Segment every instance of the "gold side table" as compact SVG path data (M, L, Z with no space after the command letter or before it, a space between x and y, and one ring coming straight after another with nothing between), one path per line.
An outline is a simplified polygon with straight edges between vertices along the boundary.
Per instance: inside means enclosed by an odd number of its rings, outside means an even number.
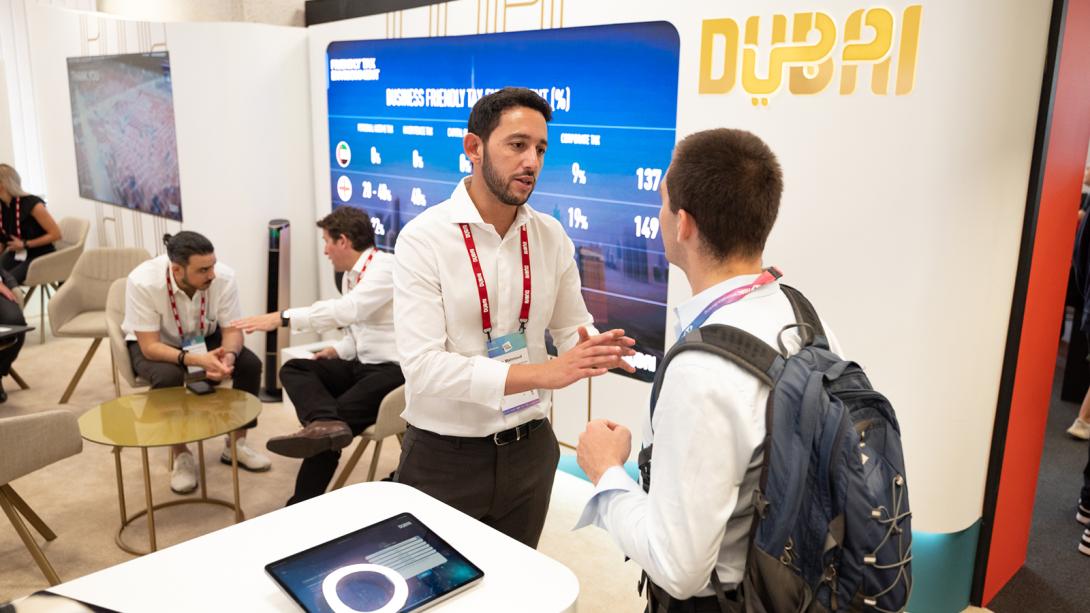
M113 447L118 491L121 523L115 541L122 550L137 555L157 551L154 512L159 509L186 504L213 504L235 509L235 524L245 519L240 502L237 450L237 430L257 417L261 411L261 401L254 396L240 390L217 388L213 394L196 395L181 387L154 390L120 397L97 406L78 419L83 439ZM200 497L153 504L147 448L183 444L197 441L200 476ZM233 503L207 496L203 441L229 433L232 461ZM131 516L127 515L121 465L121 451L127 447L141 448L146 508ZM124 543L123 531L134 521L146 514L148 519L149 551L141 551Z

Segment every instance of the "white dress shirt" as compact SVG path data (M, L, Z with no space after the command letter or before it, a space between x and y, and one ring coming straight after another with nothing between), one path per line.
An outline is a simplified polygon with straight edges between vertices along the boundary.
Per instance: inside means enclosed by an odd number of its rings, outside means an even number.
M709 580L714 567L726 590L740 583L744 571L752 513L752 495L759 481L761 455L756 452L765 434L766 401L771 388L726 359L707 352L691 351L679 354L666 369L652 423L645 419L643 445L654 443L650 494L645 493L620 466L611 468L601 478L576 527L594 524L608 531L623 552L643 568L653 582L678 599L713 595ZM796 321L788 299L774 282L713 313L704 325L725 324L745 330L774 347L781 328ZM758 274L730 278L698 294L675 309L681 329L691 323L710 302L733 289L754 282ZM783 334L784 344L792 354L802 345L795 329ZM825 327L833 351L839 353L839 346Z
M183 333L188 337L199 334L199 321L202 295L206 301L204 336L210 336L222 324L236 320L241 316L238 289L233 269L219 262L214 266L215 277L208 289L195 292L192 298L179 288L170 270L170 263L167 255L162 255L139 264L127 277L125 315L121 328L128 340L136 340L135 332L159 332L161 342L176 347L182 347L182 340L178 336L178 328L171 307L167 286L168 281L173 292Z
M550 414L551 392L539 389L541 403L505 416L500 409L509 366L488 357L477 284L459 224L469 223L488 290L494 339L518 330L523 290L520 227L527 226L531 268L531 309L525 334L531 363L544 363L547 358L544 333L547 328L561 353L578 343L578 326L591 326L592 320L583 300L573 244L557 220L520 205L514 222L502 239L491 224L486 224L469 196L463 180L447 201L428 209L408 223L397 240L394 282L395 333L406 384L407 407L402 417L413 426L447 436L486 436Z
M288 309L286 313L293 330L322 332L336 328L346 328L345 334L334 347L340 358L346 360L356 359L363 364L397 362L398 358L394 336L393 317L393 255L372 248L363 251L351 269L342 275L340 297L316 302L311 306ZM367 263L368 257L373 253L373 258Z

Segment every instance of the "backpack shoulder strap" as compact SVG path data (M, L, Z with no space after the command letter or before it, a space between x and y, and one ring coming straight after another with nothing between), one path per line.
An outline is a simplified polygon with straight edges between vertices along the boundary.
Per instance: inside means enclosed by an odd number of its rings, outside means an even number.
M782 356L768 344L746 331L730 326L719 324L712 324L695 329L672 347L659 367L652 389L651 398L651 413L652 419L664 375L669 364L677 355L685 351L698 350L716 354L726 359L755 376L767 385L772 386L782 370L783 366Z
M811 302L798 290L788 285L780 283L780 287L788 299L799 325L799 332L804 347L816 343L823 346L828 345L822 323Z

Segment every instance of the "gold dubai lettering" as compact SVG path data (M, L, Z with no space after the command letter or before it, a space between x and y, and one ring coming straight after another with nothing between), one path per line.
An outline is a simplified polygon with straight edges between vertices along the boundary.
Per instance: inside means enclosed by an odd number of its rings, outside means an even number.
M919 44L922 5L911 5L904 9L899 19L886 7L873 7L852 11L839 29L833 17L823 12L800 12L791 16L776 14L769 17L753 16L746 19L743 26L733 19L727 18L704 20L702 26L698 87L699 94L727 94L740 82L742 89L750 96L753 106L767 106L770 98L786 89L793 95L811 95L823 92L834 82L839 68L839 95L850 95L856 92L860 68L869 67L871 91L878 95L906 95L914 89Z

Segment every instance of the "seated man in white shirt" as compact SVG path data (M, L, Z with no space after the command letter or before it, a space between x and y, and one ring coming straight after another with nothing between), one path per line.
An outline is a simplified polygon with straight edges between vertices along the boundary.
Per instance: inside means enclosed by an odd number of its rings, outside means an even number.
M551 107L529 89L507 88L481 98L472 109L462 147L473 165L472 175L459 183L450 199L430 208L408 223L397 240L395 272L395 331L406 382L407 407L403 415L409 426L404 439L396 480L411 485L531 547L536 547L544 522L560 450L548 420L552 391L618 367L633 370L623 359L635 342L618 329L590 337L591 317L583 300L573 244L556 218L533 211L527 204L544 161ZM550 331L561 356L547 360L545 329Z
M187 369L204 370L207 378L215 383L231 377L235 388L255 395L259 392L261 363L255 354L243 346L243 335L238 329L224 324L238 318L240 309L237 284L233 270L217 261L212 243L204 236L195 232L184 231L163 237L168 253L142 263L131 272L127 279L125 318L122 324L135 374L151 382L153 389L181 386L185 383ZM175 445L172 450L175 459L170 488L180 494L192 492L198 487L197 462L186 445ZM256 420L242 428L237 440L239 466L252 471L265 471L271 467L270 459L246 445L246 430L256 425ZM231 464L229 442L221 454L221 462Z
M292 401L303 428L294 434L270 438L267 445L268 450L288 457L303 458L289 505L321 495L333 477L343 448L358 434L376 421L379 405L386 394L404 383L397 359L393 327L393 256L375 248L373 227L366 212L342 205L317 223L322 230L325 253L337 273L342 273L340 297L316 302L312 305L237 320L232 325L246 332L273 330L283 325L298 331L324 331L345 327L345 333L335 346L326 348L315 354L314 359L292 359L280 369L280 381Z
M577 461L597 488L577 527L592 523L608 531L625 554L641 566L652 583L649 597L664 590L670 597L668 604L658 600L650 611L722 611L710 583L714 569L728 596L742 580L752 516L752 496L760 474L761 458L757 450L765 434L765 413L769 387L725 358L702 351L679 353L658 376L663 378L652 421L645 421L644 446L654 444L650 491L646 493L621 468L631 453L631 434L624 426L605 420L591 421L580 438ZM679 142L661 188L660 224L667 259L686 273L693 297L676 308L679 335L688 325L725 324L747 331L775 348L780 330L797 319L773 274L763 274L763 248L777 216L783 182L779 161L763 141L747 131L720 129L696 133ZM798 351L801 342L796 330L782 334L789 351ZM833 352L840 351L830 334Z

